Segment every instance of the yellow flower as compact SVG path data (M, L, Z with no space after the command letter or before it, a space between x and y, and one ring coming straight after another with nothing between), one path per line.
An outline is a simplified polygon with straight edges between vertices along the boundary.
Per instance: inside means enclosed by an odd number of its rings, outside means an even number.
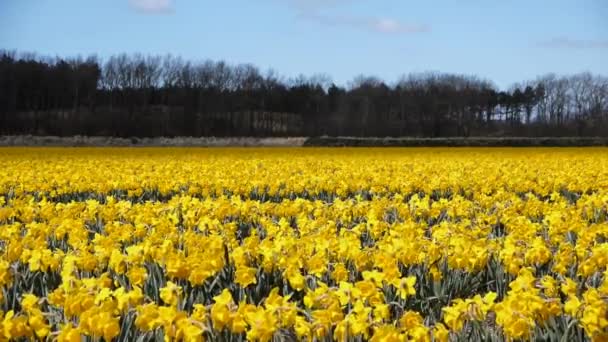
M4 338L8 340L13 339L17 339L27 337L33 337L32 334L31 329L28 325L27 317L23 316L16 316L12 310L9 310L4 316L3 320L0 323L1 332Z
M564 310L565 312L574 317L578 317L579 310L582 304L578 297L574 296L569 296L565 303Z
M45 338L50 332L50 325L46 321L41 312L34 314L30 314L28 321L29 326L33 329L37 337L41 339Z
M159 320L158 320L160 316L157 305L149 303L137 307L137 315L135 320L135 324L140 330L145 331L151 331L157 328L160 324Z
M294 328L297 336L299 340L310 340L311 336L312 324L307 321L304 317L298 316L297 315L295 322Z
M147 272L145 268L143 267L132 267L127 271L127 275L132 286L143 286L145 281L147 278Z
M127 266L126 265L126 257L118 250L112 250L110 257L109 264L108 264L111 269L115 272L119 274L124 274L126 271Z
M580 324L589 336L600 336L608 330L608 301L594 288L589 288L583 295L584 307L582 315L580 319Z
M177 305L183 291L181 287L174 283L170 281L168 281L165 287L160 289L160 297L165 304L173 306Z
M243 333L247 330L248 324L247 318L250 313L256 311L256 306L254 305L241 302L236 309L236 311L232 311L231 313L230 330L234 333Z
M433 336L433 340L439 342L447 342L449 339L449 332L447 328L441 323L437 323L434 327L432 331Z
M306 286L305 279L300 272L300 270L294 267L291 267L286 270L285 269L284 275L287 279L289 283L290 286L294 289L299 291L303 290Z
M236 269L235 275L235 282L242 287L246 287L252 284L257 284L257 280L256 275L257 270L252 267L241 266Z
M373 309L374 322L380 322L387 321L389 320L391 315L390 310L390 306L387 304L377 304Z
M0 286L4 286L9 285L12 281L12 273L10 269L10 263L6 260L0 258Z
M331 274L333 280L337 283L343 282L348 280L348 275L349 275L348 271L344 265L345 264L339 263L335 265L334 264L333 270Z
M413 296L416 294L415 285L416 281L416 277L414 276L410 276L412 277L405 277L398 280L399 281L393 284L397 290L397 293L402 300L404 300L408 298L406 297Z
M117 318L113 317L109 315L102 315L98 323L102 328L103 333L102 335L106 341L112 341L115 337L119 335L120 331L120 326Z
M63 325L57 337L58 342L80 342L81 340L81 335L78 329L74 327L71 323L70 323Z
M269 341L273 338L274 333L277 329L277 320L275 316L270 312L262 308L258 308L256 311L250 312L246 314L246 319L250 327L250 328L247 332L247 339L254 341Z
M24 294L21 301L21 305L24 311L29 312L33 312L34 310L38 310L38 297L32 294Z
M185 319L177 320L177 329L175 339L182 340L186 342L193 342L204 341L203 336L204 329L197 325L192 323Z
M200 304L194 304L192 313L191 318L203 324L206 324L208 316L207 315L207 309L204 305Z
M443 320L448 327L453 331L457 332L462 329L466 318L464 312L468 309L465 301L457 299L451 305L442 309L443 313Z
M578 286L576 282L569 278L565 278L565 280L561 285L561 290L563 294L567 296L571 296L576 295L577 290Z
M399 330L395 327L391 325L382 325L374 329L374 332L370 340L372 342L401 342L406 341L406 336L403 336Z
M214 328L219 331L230 324L232 320L232 312L235 306L231 293L228 289L224 289L220 295L213 297L215 303L211 308L210 313Z
M348 282L340 282L338 291L336 293L342 306L346 306L349 302L353 302L358 299L362 296L361 290L359 288Z
M423 325L423 319L421 315L417 312L413 311L406 311L399 320L399 323L401 327L407 330L409 330L421 325Z
M406 311L403 315L399 320L399 324L403 332L406 333L409 338L414 341L430 341L430 333L428 328L424 326L423 318L418 312L410 311Z
M363 271L362 274L364 280L369 280L373 282L378 288L382 288L385 277L383 273L378 271Z

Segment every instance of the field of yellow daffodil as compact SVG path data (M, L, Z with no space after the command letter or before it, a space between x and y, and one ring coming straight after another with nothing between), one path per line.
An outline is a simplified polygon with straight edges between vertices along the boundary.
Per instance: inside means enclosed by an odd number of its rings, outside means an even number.
M608 148L559 149L331 149L254 148L250 149L146 148L0 148L0 340L19 339L58 341L153 341L157 340L266 341L412 341L525 340L561 341L608 340Z

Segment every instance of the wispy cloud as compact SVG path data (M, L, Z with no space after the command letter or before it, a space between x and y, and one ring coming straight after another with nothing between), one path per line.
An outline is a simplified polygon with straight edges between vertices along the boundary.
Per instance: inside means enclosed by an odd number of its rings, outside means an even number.
M394 34L421 33L430 31L430 27L425 25L406 23L391 17L355 16L348 13L333 14L326 14L327 10L338 7L342 7L358 0L287 0L286 3L295 10L300 18L326 26L337 27L349 27L375 33L390 34Z
M173 0L129 0L129 4L130 4L132 8L140 12L150 14L171 13L173 10Z
M396 20L391 18L380 18L378 19L373 19L371 22L371 29L378 32L387 33L417 33L428 32L430 31L430 27L426 25L412 24L407 24Z
M338 5L342 5L344 4L356 2L358 0L278 0L284 3L301 11L317 11L326 8L334 7Z
M608 49L608 39L602 40L592 40L576 39L565 37L556 37L549 40L543 41L538 42L536 45L540 47L547 48L574 49Z

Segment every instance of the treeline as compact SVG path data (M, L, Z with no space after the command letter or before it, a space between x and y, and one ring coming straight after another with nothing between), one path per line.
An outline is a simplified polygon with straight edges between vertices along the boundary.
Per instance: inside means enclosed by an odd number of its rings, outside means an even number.
M3 51L0 55L0 134L11 135L25 134L66 136L75 135L102 135L127 137L175 136L388 136L446 137L455 136L608 136L608 78L588 73L566 76L547 75L501 90L489 81L474 76L439 73L421 73L405 75L393 85L374 77L358 76L346 87L337 86L325 75L284 79L272 70L263 72L251 64L233 65L215 61L193 62L172 56L116 55L103 61L93 56L86 58L44 58L34 55Z

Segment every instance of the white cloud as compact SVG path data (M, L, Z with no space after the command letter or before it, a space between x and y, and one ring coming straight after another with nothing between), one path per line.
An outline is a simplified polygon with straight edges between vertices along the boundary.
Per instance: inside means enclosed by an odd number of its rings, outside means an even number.
M556 37L549 40L538 42L537 46L548 48L576 49L608 49L608 39L604 40L592 40L576 39L565 37Z
M129 0L130 5L136 10L145 13L168 13L173 11L173 0Z
M383 32L392 33L400 31L402 26L399 22L393 19L389 18L383 18L376 20L373 24L373 28L378 31Z
M347 3L355 1L356 0L278 0L280 1L284 1L287 5L295 8L302 11L315 11L320 9L333 7Z
M426 32L430 31L430 28L424 25L416 25L406 24L394 19L390 18L378 18L380 19L375 19L370 22L370 28L374 31L382 33L417 33Z
M333 13L328 15L326 9L353 2L355 0L288 0L287 4L295 10L299 17L305 20L312 21L325 26L338 27L349 27L376 33L389 34L397 34L420 33L430 31L430 26L406 23L391 17L355 16L345 13L335 14L336 11L329 11Z

